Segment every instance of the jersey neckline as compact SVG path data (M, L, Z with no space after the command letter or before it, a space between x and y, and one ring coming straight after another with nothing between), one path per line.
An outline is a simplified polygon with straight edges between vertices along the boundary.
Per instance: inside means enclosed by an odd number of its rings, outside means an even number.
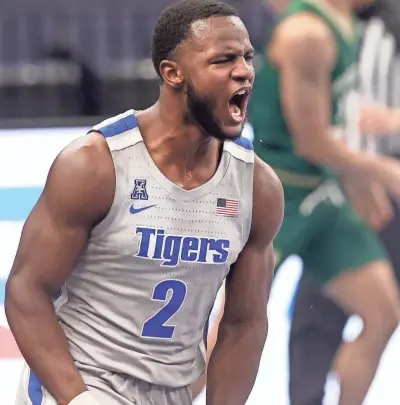
M139 127L135 127L134 131L140 140L143 148L143 152L150 168L150 173L162 188L174 197L181 201L186 202L192 201L200 198L209 193L219 185L227 171L231 157L229 153L225 153L225 141L224 143L220 161L216 171L212 177L205 183L193 189L187 190L177 185L165 176L154 162L145 144L142 136Z

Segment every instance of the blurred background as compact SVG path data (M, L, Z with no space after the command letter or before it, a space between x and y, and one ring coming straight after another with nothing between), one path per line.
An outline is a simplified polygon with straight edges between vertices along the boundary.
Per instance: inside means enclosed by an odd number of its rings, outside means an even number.
M138 109L146 107L156 100L159 85L149 57L152 32L158 16L169 0L153 0L146 2L138 0L78 0L54 2L50 0L0 0L0 119L72 118L101 115L114 115L132 106ZM256 49L261 49L265 39L265 29L271 16L260 0L231 1L240 11L249 28Z
M167 0L53 0L0 0L0 405L13 405L22 361L8 328L3 309L5 283L14 257L23 223L40 194L50 165L57 154L65 145L86 132L88 128L103 119L130 109L146 108L157 99L158 81L150 59L150 47L153 28L160 12L171 1ZM274 284L270 305L270 332L256 384L248 403L252 405L288 405L288 365L287 352L291 302L302 268L301 261L296 257L290 257L285 263ZM400 106L400 58L397 54L400 41L400 0L382 0L361 16L365 32L365 47L373 53L363 62L381 85L380 99L394 106ZM379 371L366 401L368 405L394 405L400 402L400 335L396 333L387 349ZM277 14L287 1L283 0L230 0L240 12L249 30L253 45L258 53L264 52L266 38ZM400 138L395 136L382 141L384 153L400 155ZM245 136L252 138L251 122L247 124ZM204 398L199 398L198 404L204 403Z

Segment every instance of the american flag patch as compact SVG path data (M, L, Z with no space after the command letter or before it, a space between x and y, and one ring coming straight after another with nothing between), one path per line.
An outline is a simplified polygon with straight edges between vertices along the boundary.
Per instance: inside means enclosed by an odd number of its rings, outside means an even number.
M219 198L218 197L217 202L216 214L219 215L231 217L238 217L239 202L238 200L228 199L223 198Z

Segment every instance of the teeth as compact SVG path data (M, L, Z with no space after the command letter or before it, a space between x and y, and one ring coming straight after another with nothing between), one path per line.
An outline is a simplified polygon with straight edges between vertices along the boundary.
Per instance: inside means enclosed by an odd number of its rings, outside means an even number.
M246 92L246 90L243 90L237 93L239 95L244 95Z

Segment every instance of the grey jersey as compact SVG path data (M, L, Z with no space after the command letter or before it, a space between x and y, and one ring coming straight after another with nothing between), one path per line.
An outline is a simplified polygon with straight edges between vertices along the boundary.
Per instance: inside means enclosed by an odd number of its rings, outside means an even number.
M69 343L72 356L80 367L95 367L131 376L155 384L172 387L186 386L203 373L205 366L205 348L208 318L219 289L246 242L250 232L252 209L254 156L250 141L241 137L237 142L225 142L220 163L215 175L204 185L189 191L180 188L167 179L155 165L145 146L132 110L101 123L93 128L105 136L112 154L116 175L116 189L113 203L108 215L92 232L86 248L80 256L55 305L56 311Z

